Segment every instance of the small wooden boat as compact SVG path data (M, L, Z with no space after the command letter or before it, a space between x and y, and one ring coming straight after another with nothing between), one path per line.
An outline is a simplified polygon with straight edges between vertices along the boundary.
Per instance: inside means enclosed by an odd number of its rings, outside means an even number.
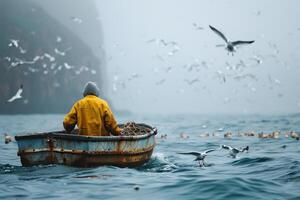
M147 162L151 157L155 144L155 136L157 133L157 129L145 124L137 124L148 128L149 132L142 134L126 136L85 136L73 134L67 134L63 131L55 132L38 133L15 136L15 138L18 144L18 157L19 155L23 166L29 166L45 164L61 164L80 167L92 167L106 165L110 165L124 167L133 167L141 165Z

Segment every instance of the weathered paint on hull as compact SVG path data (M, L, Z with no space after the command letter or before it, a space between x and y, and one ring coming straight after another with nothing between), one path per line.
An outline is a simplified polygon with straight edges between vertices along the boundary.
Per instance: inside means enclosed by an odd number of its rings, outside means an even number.
M90 167L106 165L110 165L122 167L133 167L141 165L148 161L151 157L155 144L155 136L157 133L156 129L152 129L150 134L139 136L104 136L100 137L94 136L89 136L69 135L62 132L32 134L30 135L16 136L19 148L18 154L21 159L22 166L30 166L44 164L61 164L80 167Z
M137 154L127 154L103 155L84 154L79 155L68 153L54 153L54 155L50 152L25 153L20 153L21 161L22 165L25 166L43 165L52 164L61 164L79 167L93 167L106 165L110 165L122 167L134 167L139 166L149 161L152 155L153 149L149 151Z

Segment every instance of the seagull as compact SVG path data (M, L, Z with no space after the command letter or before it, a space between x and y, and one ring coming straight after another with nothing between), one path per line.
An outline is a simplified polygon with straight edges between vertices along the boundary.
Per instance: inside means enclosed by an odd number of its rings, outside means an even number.
M195 68L196 71L200 71L200 64L199 64L196 62L194 63L190 65L189 64L188 71L191 71Z
M54 50L56 54L58 54L62 56L65 56L65 52L63 52L59 51L56 47Z
M233 77L233 79L238 80L236 81L240 81L244 79L248 79L246 78L251 79L257 81L258 81L258 79L254 74L246 73L248 74L238 75Z
M8 144L13 141L13 137L8 135L7 133L4 133L5 140L5 144Z
M71 21L72 20L77 23L80 24L82 23L82 19L81 19L77 17L71 17Z
M160 39L160 43L164 45L164 46L168 46L169 44L169 42L164 41L166 40Z
M204 30L204 28L200 26L196 23L193 23L193 27L194 26L196 30Z
M63 39L59 36L57 36L56 41L56 42L60 43L62 40Z
M185 133L180 133L180 138L184 139L188 139L189 137L189 135Z
M61 56L65 56L67 51L71 50L73 48L71 47L68 48L63 51L61 51L56 48L54 50L55 53Z
M54 57L47 53L44 53L44 56L49 59L50 62L54 62L55 61L55 57Z
M192 85L197 82L200 82L200 79L199 78L195 78L191 80L185 79L184 81L188 83L186 84Z
M27 51L20 46L19 49L21 54L25 54Z
M11 39L10 40L10 44L9 42L8 46L11 47L13 46L18 48L19 46L19 40Z
M178 43L174 41L170 41L168 42L163 39L160 39L159 42L164 46L169 46L170 45L178 49L179 51L179 48Z
M172 70L172 66L170 66L166 68L166 73L170 72Z
M64 65L67 70L74 68L74 67L65 62Z
M290 131L290 136L295 139L298 140L299 140L299 134L297 132L293 131L291 133Z
M216 77L220 80L221 83L225 83L226 81L226 77L224 73L225 72L220 71L222 70L218 70L214 73L216 73Z
M246 150L248 151L249 150L249 146L244 147L246 148L238 149L230 146L224 145L222 145L221 148L228 150L229 150L229 153L234 159L238 153L243 152Z
M155 84L157 85L161 85L166 81L165 77L164 79L160 79L162 80L156 82Z
M23 84L21 84L20 87L15 95L8 100L7 99L6 103L10 103L18 99L21 99L23 97L21 95L23 91Z
M133 73L128 79L128 81L130 81L139 77L140 76L136 73Z
M250 59L255 61L258 65L263 63L262 58L261 60L261 56L255 56L255 55L251 58Z
M207 155L207 153L209 153L218 149L209 149L203 152L194 152L180 153L177 154L189 155L193 155L197 157L196 158L194 161L198 161L200 167L204 167L207 166L205 162L204 161L204 160Z
M151 39L146 41L146 43L148 43L157 42L157 39L153 38Z
M9 62L11 61L11 58L7 56L3 58Z
M232 41L228 41L227 39L222 32L221 32L212 26L210 24L209 26L211 29L213 31L223 39L226 43L226 45L217 45L217 47L226 46L226 49L227 51L232 53L232 56L234 51L235 53L235 46L245 44L250 44L254 42L254 40L248 41L239 41L241 40L230 42Z

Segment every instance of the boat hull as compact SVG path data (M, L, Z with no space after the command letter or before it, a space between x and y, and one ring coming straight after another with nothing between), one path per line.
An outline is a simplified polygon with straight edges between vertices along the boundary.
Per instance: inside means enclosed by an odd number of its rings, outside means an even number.
M155 144L155 136L157 133L156 129L151 128L151 132L145 135L131 136L85 136L66 134L62 132L41 133L18 136L15 137L19 147L18 156L19 154L23 166L43 165L54 164L61 164L79 167L92 167L106 165L110 165L122 167L134 167L139 166L147 162L151 157Z

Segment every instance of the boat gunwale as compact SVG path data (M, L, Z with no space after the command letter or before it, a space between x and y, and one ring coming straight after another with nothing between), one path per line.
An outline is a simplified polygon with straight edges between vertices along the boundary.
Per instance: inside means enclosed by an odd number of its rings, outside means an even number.
M157 129L146 124L140 123L137 125L142 125L147 127L151 129L151 132L143 135L127 136L123 135L119 136L89 136L73 134L66 134L65 131L58 131L34 133L22 135L16 135L15 138L16 141L19 141L29 139L27 140L38 138L44 138L63 139L69 140L84 141L95 141L99 142L104 141L128 141L144 139L153 136L157 134ZM119 125L122 126L122 125L123 124Z

